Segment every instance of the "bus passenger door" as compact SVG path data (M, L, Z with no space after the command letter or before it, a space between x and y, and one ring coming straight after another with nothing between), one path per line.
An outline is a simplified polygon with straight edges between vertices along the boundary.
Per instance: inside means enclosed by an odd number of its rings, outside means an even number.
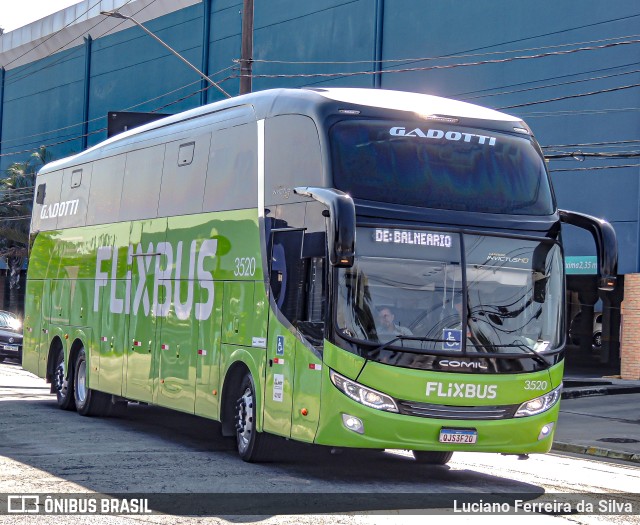
M276 315L271 314L269 322L266 375L264 399L263 427L264 431L283 436L291 436L291 415L293 400L293 383L295 368L296 337L276 319Z
M271 291L277 314L270 312L269 321L266 375L264 395L264 431L284 436L291 436L291 426L297 337L292 329L291 320L297 318L301 298L304 293L303 287L304 283L301 265L301 257L303 229L287 229L280 231L274 231L272 238L270 264L270 273Z
M125 396L132 399L147 402L155 402L158 383L158 354L161 348L157 337L160 335L163 304L166 298L164 287L160 285L161 272L167 265L167 257L165 245L167 218L141 221L132 223L130 242L133 251L130 258L131 280L131 288L129 326L127 346Z

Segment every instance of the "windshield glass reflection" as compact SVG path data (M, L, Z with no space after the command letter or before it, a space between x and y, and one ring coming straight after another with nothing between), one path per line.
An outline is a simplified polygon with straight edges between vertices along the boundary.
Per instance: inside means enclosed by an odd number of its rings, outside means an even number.
M461 261L461 238L456 234L447 234L451 240L450 245L428 246L412 243L375 242L375 233L363 228L358 234L358 256L352 268L339 270L336 326L347 338L421 352L440 351L479 353L524 353L541 352L557 348L561 341L562 275L560 251L558 245L527 240L465 235L464 239L466 268L463 273ZM463 275L467 277L467 286L463 287Z

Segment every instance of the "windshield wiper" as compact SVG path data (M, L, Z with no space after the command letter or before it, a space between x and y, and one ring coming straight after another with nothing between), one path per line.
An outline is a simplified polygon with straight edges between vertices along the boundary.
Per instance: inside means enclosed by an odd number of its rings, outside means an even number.
M498 345L494 344L486 345L475 345L485 348L489 347L492 348L519 348L530 352L535 360L544 365L549 369L552 365L542 354L525 344L521 342L522 343L502 344Z
M375 347L372 349L366 351L372 354L388 348L390 346L397 341L405 341L403 340L411 341L434 342L447 342L443 339L436 339L424 337L414 336L399 335L394 338ZM402 349L401 351L412 353L424 353L419 351L416 349Z

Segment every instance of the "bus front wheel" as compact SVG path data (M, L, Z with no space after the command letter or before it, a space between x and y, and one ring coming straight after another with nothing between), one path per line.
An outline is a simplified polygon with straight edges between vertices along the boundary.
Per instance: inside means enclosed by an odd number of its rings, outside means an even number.
M104 393L88 388L87 383L87 363L86 354L84 348L80 348L75 362L74 385L74 393L75 403L78 413L84 416L101 416L106 415L110 404L110 396Z
M445 465L451 458L454 452L446 451L415 451L414 449L413 453L414 457L417 462L422 464L437 465Z
M72 374L67 375L64 357L64 351L60 348L56 351L55 366L52 381L53 390L55 393L58 406L64 410L73 410L75 407L72 384Z
M249 462L256 462L265 459L265 446L266 436L256 430L256 391L253 379L251 374L247 373L242 380L239 391L240 395L236 404L236 434L237 450L242 460Z

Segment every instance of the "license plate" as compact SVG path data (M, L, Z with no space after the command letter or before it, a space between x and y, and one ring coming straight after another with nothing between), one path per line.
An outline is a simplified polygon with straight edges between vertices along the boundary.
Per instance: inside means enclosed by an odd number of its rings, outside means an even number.
M477 443L477 431L469 429L452 429L442 428L439 437L439 442L444 443L469 444Z
M3 345L3 349L5 350L16 351L17 353L18 349L18 346L12 345Z

